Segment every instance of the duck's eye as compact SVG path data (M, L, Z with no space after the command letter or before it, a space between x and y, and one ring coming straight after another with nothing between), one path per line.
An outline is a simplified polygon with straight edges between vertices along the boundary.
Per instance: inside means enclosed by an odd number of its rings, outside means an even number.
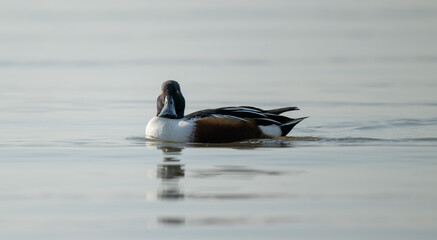
M179 94L179 90L176 91L177 95Z

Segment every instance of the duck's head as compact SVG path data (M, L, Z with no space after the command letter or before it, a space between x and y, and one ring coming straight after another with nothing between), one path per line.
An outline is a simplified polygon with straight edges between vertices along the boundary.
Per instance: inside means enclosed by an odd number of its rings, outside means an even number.
M179 85L177 81L171 80L167 80L162 85L162 91L157 100L157 116L162 117L179 119L184 117L185 101L183 96Z

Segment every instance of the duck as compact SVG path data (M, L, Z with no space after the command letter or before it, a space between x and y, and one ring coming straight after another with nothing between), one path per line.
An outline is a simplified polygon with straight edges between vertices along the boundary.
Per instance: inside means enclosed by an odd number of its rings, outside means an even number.
M173 142L214 143L228 143L242 141L251 139L274 138L287 135L296 125L307 117L295 118L291 118L281 115L284 112L300 110L296 107L285 107L268 110L264 110L256 107L248 106L225 107L201 110L185 115L185 100L178 82L174 80L168 80L163 83L161 89L161 93L157 98L157 114L148 123L145 130L146 138L164 141Z

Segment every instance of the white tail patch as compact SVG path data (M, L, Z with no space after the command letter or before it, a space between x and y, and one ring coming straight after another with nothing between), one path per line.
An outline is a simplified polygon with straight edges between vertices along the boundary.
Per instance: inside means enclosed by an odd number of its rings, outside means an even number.
M265 126L259 125L261 126L258 126L264 134L273 137L280 137L282 133L282 132L279 126L277 125L269 125Z

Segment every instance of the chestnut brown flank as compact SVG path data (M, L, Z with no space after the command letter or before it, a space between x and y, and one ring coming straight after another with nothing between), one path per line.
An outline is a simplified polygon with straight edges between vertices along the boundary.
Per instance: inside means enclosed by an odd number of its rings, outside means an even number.
M248 119L245 121L233 118L219 117L206 117L196 121L196 129L194 133L193 141L201 143L219 143L232 142L241 140L245 139L262 138L263 134L256 124L254 120Z

